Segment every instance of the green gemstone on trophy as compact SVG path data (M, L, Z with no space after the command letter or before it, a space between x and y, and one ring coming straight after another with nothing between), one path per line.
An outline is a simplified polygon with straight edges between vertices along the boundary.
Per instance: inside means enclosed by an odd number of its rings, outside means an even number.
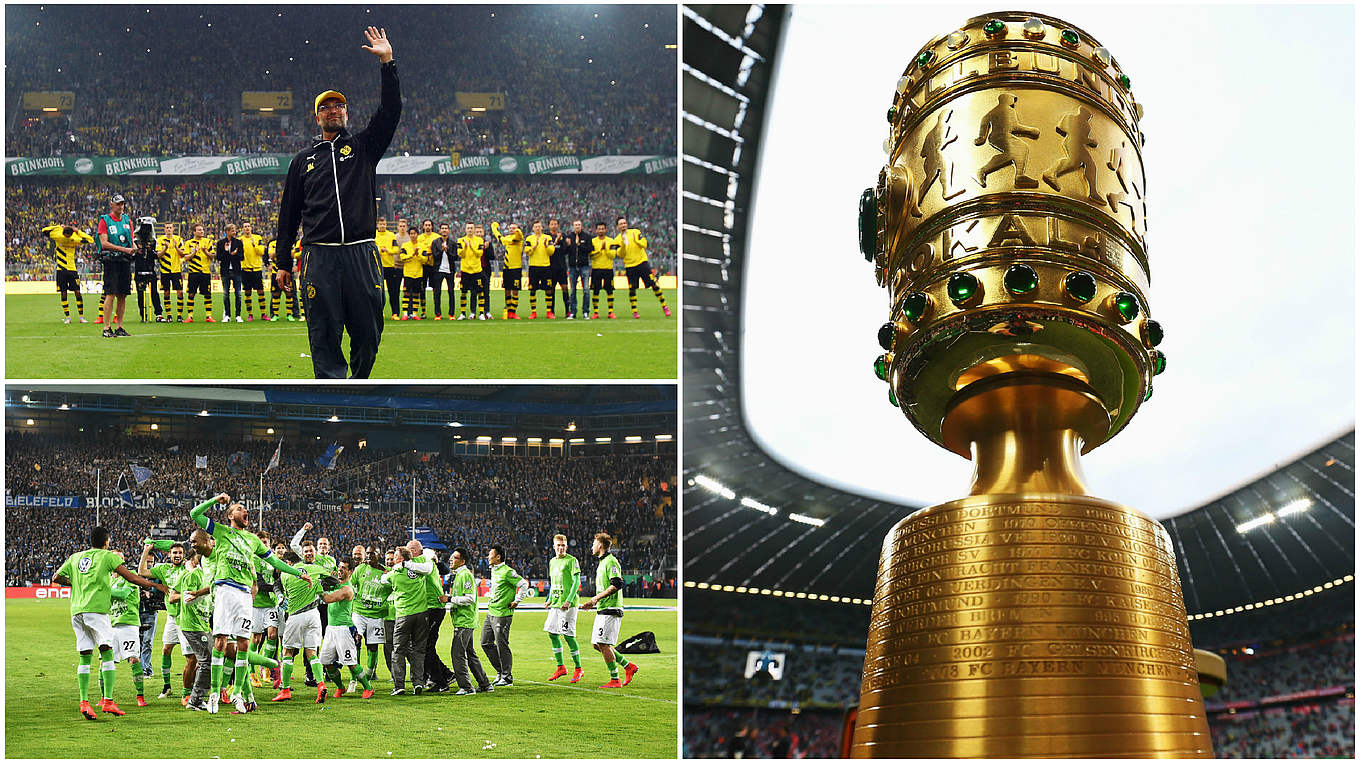
M877 209L876 198L874 189L870 188L863 191L859 201L859 244L863 255L866 261L872 261L875 253L876 245Z
M891 386L890 385L888 393L888 398L891 404L895 407L899 407L900 405Z
M893 124L896 120L898 112L898 108L894 105L889 108L887 112L887 120L889 124Z
M929 305L929 296L921 292L916 292L908 295L903 304L903 314L908 321L914 324L918 322L923 316Z
M947 284L947 292L951 300L957 305L961 305L975 296L980 287L978 279L970 273L962 272L951 276Z
M891 350L896 330L895 325L891 322L887 322L880 327L877 335L879 345L886 351Z
M1152 397L1153 393L1153 389L1151 385L1149 385L1147 392L1145 396L1144 401L1148 400Z
M1005 24L1000 20L994 19L989 21L984 25L983 30L987 35L998 35L1005 31Z
M1070 46L1075 46L1080 42L1080 38L1077 32L1070 30L1063 30L1061 37L1062 42Z
M1139 307L1137 299L1133 294L1126 292L1119 292L1114 299L1114 305L1122 321L1125 323L1131 322L1139 314Z
M1093 276L1084 272L1073 272L1066 277L1064 281L1065 292L1072 298L1081 303L1088 303L1096 294L1096 282Z
M1008 269L1004 277L1004 284L1008 291L1017 295L1029 293L1037 287L1039 281L1037 273L1032 267L1024 264L1015 264Z
M922 67L927 66L934 58L934 52L927 50L920 53L916 59L917 64Z
M1118 80L1121 86L1126 90L1131 88L1131 81L1129 77L1124 74L1119 74Z
M880 380L886 380L887 363L884 355L879 355L874 362L874 370L876 377Z
M1162 341L1164 336L1163 331L1159 323L1154 320L1148 319L1145 323L1145 337L1147 344L1151 347L1157 347Z
M1159 375L1163 373L1166 367L1166 361L1165 354L1160 351L1152 351L1151 354L1153 365L1153 375Z

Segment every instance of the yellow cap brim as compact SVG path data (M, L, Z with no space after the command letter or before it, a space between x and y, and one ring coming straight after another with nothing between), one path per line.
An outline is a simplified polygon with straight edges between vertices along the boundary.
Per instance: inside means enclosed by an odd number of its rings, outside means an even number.
M318 112L321 104L326 100L334 98L338 98L343 103L347 103L345 96L341 92L330 90L322 93L317 96L314 101L314 114Z

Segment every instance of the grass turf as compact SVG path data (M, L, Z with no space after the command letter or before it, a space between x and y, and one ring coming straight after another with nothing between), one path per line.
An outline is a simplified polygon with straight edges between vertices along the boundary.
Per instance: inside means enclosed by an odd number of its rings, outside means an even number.
M273 688L256 689L260 710L250 715L231 715L228 704L216 715L186 710L180 705L180 681L172 677L174 698L156 699L161 687L158 626L153 658L156 675L144 682L149 707L137 708L129 664L119 662L114 696L126 717L103 716L92 722L78 715L77 663L67 600L13 600L5 603L5 757L394 757L675 757L677 753L677 614L673 611L627 611L622 636L649 629L656 634L661 654L633 656L641 671L627 688L607 691L596 688L608 678L601 656L588 645L594 612L579 612L578 629L584 678L576 685L545 681L555 666L540 610L518 612L511 634L516 683L491 693L459 697L450 694L392 697L386 668L381 662L374 696L365 702L356 694L315 704L315 690L304 686L301 666L294 671L294 699L272 704ZM440 633L441 658L447 665L451 627L447 618ZM99 698L98 657L91 681L92 703ZM185 662L177 647L172 661L177 672ZM482 658L489 677L496 676Z
M373 378L501 379L672 379L676 377L678 317L665 318L654 295L646 289L638 292L640 320L631 318L627 290L616 291L616 320L546 319L541 298L538 320L528 321L528 295L521 293L521 321L502 321L503 291L492 294L492 321L433 321L433 296L427 301L427 321L386 321ZM77 323L75 304L71 303L73 324L65 325L56 293L48 295L8 295L5 299L6 376L12 378L265 379L314 377L304 322L204 323L201 299L193 324L138 322L135 296L129 296L125 324L131 338L105 339L95 321L98 296L85 295L85 315L90 324ZM663 291L674 315L676 290ZM221 294L214 295L215 318L220 315ZM348 337L342 344L348 357Z

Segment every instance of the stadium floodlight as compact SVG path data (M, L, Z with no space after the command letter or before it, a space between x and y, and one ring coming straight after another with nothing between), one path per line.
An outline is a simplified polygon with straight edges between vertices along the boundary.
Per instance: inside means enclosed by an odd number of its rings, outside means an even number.
M59 407L60 410L65 411L69 411L71 407L68 403L62 403Z
M643 437L634 435L635 436L625 436L625 442L641 442Z
M151 423L150 428L153 431L157 431L159 428L157 423Z
M815 527L820 527L825 524L825 520L798 513L791 513L788 519L801 523L811 525Z
M1268 513L1236 526L1237 533L1245 533L1258 527L1275 521L1275 513Z
M29 418L30 419L26 419L26 425L29 426L33 426L35 423L33 419Z
M201 417L205 417L210 416L208 410L204 409L199 412L197 416Z
M565 441L561 438L549 438L549 444L558 446L562 445Z
M568 443L577 444L583 443L587 440L584 438L571 438Z
M576 424L573 420L565 429L566 431L570 432L574 432L576 429Z
M27 394L26 394L21 397L22 402L25 403L31 403L31 399L29 395Z
M668 441L673 440L673 435L667 434L659 434L655 436L655 440L660 441Z
M778 509L764 504L749 497L742 497L740 503L744 506L758 510L770 515L774 515L778 513Z
M694 479L698 485L710 491L720 494L725 498L731 500L736 498L736 493L719 482L705 475L696 475Z
M462 423L456 421L452 421L448 423L449 428L450 427L458 428L463 426Z
M1251 647L1245 647L1243 650L1245 654L1250 655L1255 655L1255 650Z
M479 442L489 442L492 440L491 436L478 436L476 440Z
M332 423L337 423L341 421L337 415L333 414L325 421Z
M608 443L612 442L612 437L598 437L593 440L597 443Z
M517 437L506 436L501 438L501 443L517 443Z
M267 435L273 435L275 432L274 428L271 427L266 430Z
M1312 502L1307 498L1301 498L1291 502L1280 509L1275 513L1277 517L1283 517L1300 512L1306 511L1311 506Z
M538 437L530 437L526 439L527 444L528 443L538 444L542 443L542 438Z

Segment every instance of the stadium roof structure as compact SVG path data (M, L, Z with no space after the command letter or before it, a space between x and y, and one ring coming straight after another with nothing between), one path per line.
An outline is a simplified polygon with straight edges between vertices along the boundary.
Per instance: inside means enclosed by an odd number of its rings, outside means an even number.
M782 464L751 435L742 406L742 303L751 207L770 90L787 9L744 5L690 5L684 7L682 226L684 309L683 355L684 505L682 525L685 582L737 592L786 595L804 594L865 604L872 595L881 541L892 524L925 505L889 502L832 488ZM1199 615L1267 601L1354 577L1354 429L1255 480L1194 509L1163 521L1174 542L1188 611Z
M676 386L668 384L640 385L557 384L553 385L361 385L350 386L276 385L197 386L36 384L7 386L5 397L7 418L44 413L213 417L251 421L277 420L304 423L355 423L370 426L459 427L468 435L494 431L564 435L568 427L579 427L575 434L628 432L639 435L672 435L676 434Z

